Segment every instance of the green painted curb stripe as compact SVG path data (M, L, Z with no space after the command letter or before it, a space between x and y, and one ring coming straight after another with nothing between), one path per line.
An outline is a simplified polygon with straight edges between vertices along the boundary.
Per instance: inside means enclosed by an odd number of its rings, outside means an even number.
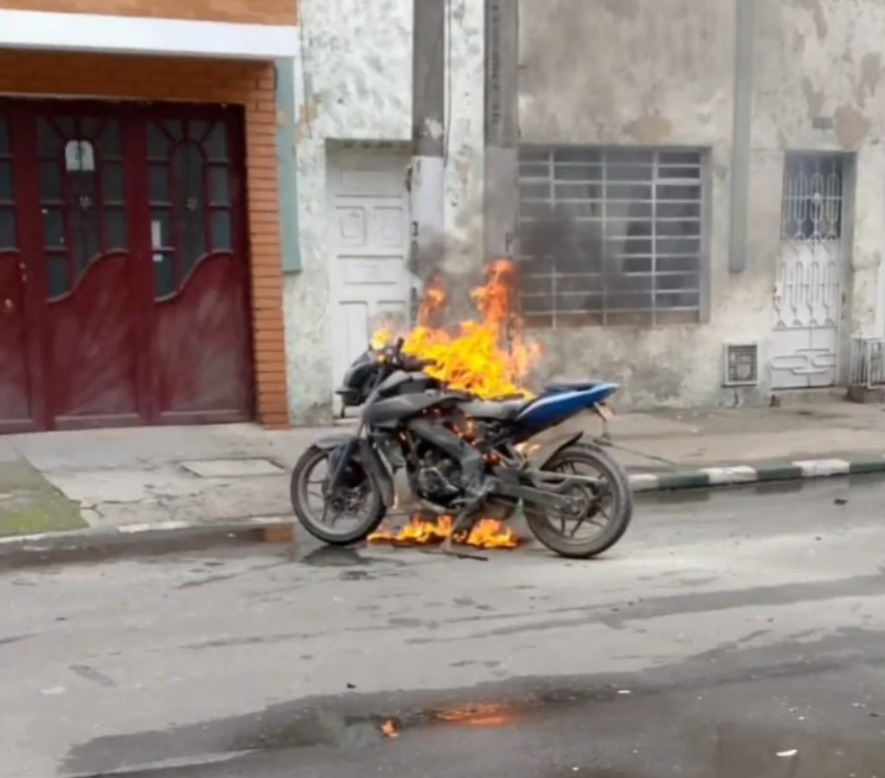
M861 474L885 472L885 456L875 459L849 461L849 474Z
M705 472L695 471L690 471L681 473L663 474L658 476L658 490L669 490L699 488L709 487L711 482L709 474Z

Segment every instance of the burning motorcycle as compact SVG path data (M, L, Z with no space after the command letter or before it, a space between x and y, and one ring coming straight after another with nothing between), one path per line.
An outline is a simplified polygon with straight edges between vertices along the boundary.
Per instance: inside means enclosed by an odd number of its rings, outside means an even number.
M447 544L466 538L480 517L511 518L521 501L527 522L537 539L560 556L587 559L607 551L622 537L632 518L633 500L627 473L602 447L584 442L580 432L565 434L529 453L525 446L534 436L588 410L608 419L605 401L618 389L614 383L577 382L549 385L538 397L488 401L449 388L424 372L432 363L403 353L402 338L393 345L368 350L352 363L338 392L345 406L363 407L357 434L336 434L317 441L299 458L291 477L291 499L295 513L306 530L329 545L349 545L366 539L377 529L396 501L394 477L403 470L421 511L454 518ZM577 537L578 530L589 524L597 529L587 538ZM581 475L578 467L591 467L594 475ZM320 498L317 511L310 507L311 496ZM316 477L316 470L327 468L326 475Z

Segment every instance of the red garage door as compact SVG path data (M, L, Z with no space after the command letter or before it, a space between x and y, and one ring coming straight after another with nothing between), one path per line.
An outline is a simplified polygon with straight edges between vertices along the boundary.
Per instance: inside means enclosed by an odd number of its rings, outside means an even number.
M240 421L253 418L253 399L240 114L222 107L0 101L0 431L150 424Z

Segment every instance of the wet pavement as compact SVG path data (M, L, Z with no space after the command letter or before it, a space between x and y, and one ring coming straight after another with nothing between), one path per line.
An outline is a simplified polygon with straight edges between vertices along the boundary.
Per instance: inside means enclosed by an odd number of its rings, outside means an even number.
M885 484L857 479L808 485L643 498L631 533L605 558L587 563L562 561L535 547L493 554L487 564L446 558L406 549L335 551L307 545L293 561L289 548L236 545L211 551L169 549L141 558L85 558L70 564L0 570L0 596L6 604L0 624L0 775L13 777L131 775L195 778L386 775L469 778L475 776L634 778L695 777L885 778L885 513ZM393 719L399 737L387 738L380 729Z

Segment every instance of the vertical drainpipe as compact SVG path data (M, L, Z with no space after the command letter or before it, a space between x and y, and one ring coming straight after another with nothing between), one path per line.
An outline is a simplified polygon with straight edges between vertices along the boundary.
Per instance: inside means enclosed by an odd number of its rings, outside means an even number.
M735 68L731 174L730 221L728 267L731 273L745 272L748 263L747 244L751 150L752 110L756 29L755 24L757 0L734 0L736 8L735 43Z
M282 258L282 274L300 273L301 268L298 222L296 143L296 127L298 119L296 108L295 86L296 82L295 72L301 56L300 51L296 58L279 59L275 63L276 79L277 135L277 147Z
M485 0L485 102L484 133L485 137L484 216L485 248L487 259L512 256L514 250L518 205L518 155L519 133L518 104L518 0Z
M446 21L449 3L445 0L413 0L412 101L412 156L409 174L411 225L411 242L409 268L413 276L411 314L413 324L418 312L420 291L415 287L415 276L426 282L425 273L428 268L437 266L445 251L444 210L446 91Z

